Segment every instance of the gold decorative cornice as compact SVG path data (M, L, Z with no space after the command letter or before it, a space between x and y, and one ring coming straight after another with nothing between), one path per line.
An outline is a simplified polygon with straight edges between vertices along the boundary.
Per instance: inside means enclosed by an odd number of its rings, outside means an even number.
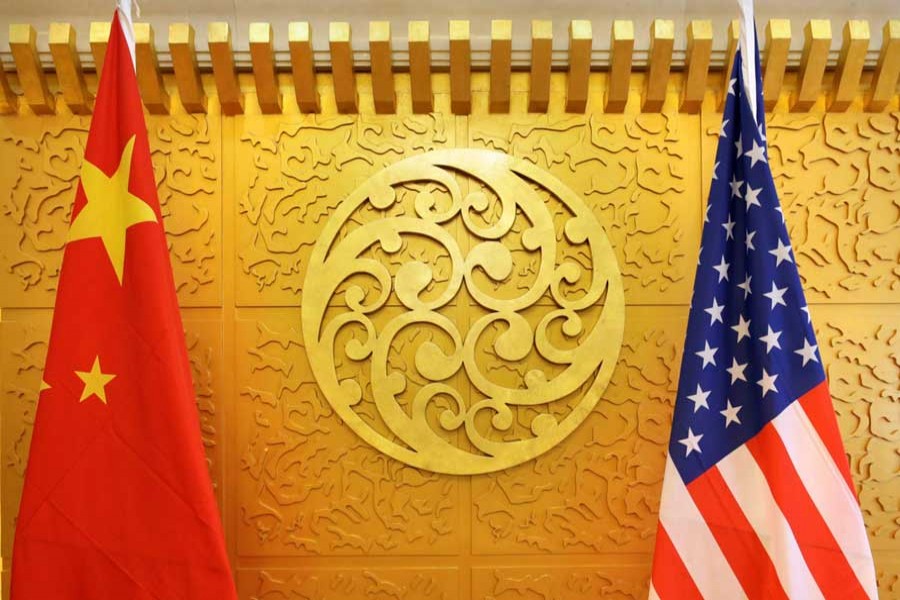
M290 22L286 31L265 22L251 23L247 48L233 48L227 23L208 23L206 40L195 40L194 28L186 23L170 23L167 47L157 47L149 24L136 23L138 74L143 98L150 113L168 113L169 98L159 73L173 72L181 101L189 112L206 111L206 97L200 75L211 71L224 113L231 115L243 112L243 96L235 76L243 71L253 73L257 99L266 114L282 111L278 73L290 73L298 105L306 112L320 109L314 73L332 72L335 96L340 113L357 112L356 72L371 72L378 94L378 113L395 111L393 72L410 72L414 113L428 113L434 108L431 74L449 71L453 113L465 114L471 110L471 71L490 71L490 112L508 112L510 76L515 71L530 71L532 85L529 103L532 111L546 112L550 71L567 73L567 112L584 112L592 71L608 72L606 112L623 111L633 70L645 72L640 108L645 112L660 112L671 72L684 72L679 109L687 113L697 112L707 87L709 71L729 71L737 47L738 21L729 24L724 50L715 50L712 23L704 19L688 23L685 47L677 47L674 21L656 18L650 24L650 48L635 48L635 23L629 20L615 20L608 35L593 31L589 20L571 20L566 40L554 40L551 21L532 21L530 48L512 47L512 20L493 20L489 45L480 49L471 43L469 21L450 21L446 32L448 49L434 45L435 27L427 21L410 21L406 38L395 38L387 21L371 22L366 45L353 46L349 23L330 23L328 48L314 48L308 22ZM881 49L870 47L869 22L854 19L843 24L840 44L833 45L832 22L814 18L803 25L803 51L791 52L792 22L774 18L765 25L762 52L765 102L769 109L777 101L786 70L798 71L798 89L790 107L793 112L808 111L822 92L829 93L828 110L844 111L856 96L864 94L867 110L882 111L896 94L900 72L900 18L884 23ZM101 69L109 28L107 23L91 23L89 34L90 52L77 52L75 28L63 22L51 26L49 53L38 47L35 29L29 24L10 24L9 52L0 52L0 114L16 113L20 98L37 114L53 113L56 92L73 113L90 112L91 97L83 74ZM873 71L869 90L860 87L864 70ZM287 34L289 51L280 51L276 38ZM48 84L48 72L59 75Z

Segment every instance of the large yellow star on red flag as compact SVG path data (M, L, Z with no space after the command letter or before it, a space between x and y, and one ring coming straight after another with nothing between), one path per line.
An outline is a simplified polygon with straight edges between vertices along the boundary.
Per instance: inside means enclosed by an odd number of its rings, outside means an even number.
M96 356L90 371L75 371L76 375L81 379L84 385L79 401L82 402L94 395L95 395L105 404L107 403L106 392L106 385L117 376L111 373L104 373L100 365L99 356Z
M120 285L123 279L127 229L138 223L157 221L156 213L147 203L130 193L128 189L135 136L131 136L123 150L117 170L110 178L95 165L85 160L82 167L81 180L86 196L87 202L73 222L69 232L69 242L100 237Z

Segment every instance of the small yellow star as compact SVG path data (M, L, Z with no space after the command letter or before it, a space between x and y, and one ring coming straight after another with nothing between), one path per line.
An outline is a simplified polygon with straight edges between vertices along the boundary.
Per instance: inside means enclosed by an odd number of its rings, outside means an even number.
M51 385L46 382L46 381L42 379L40 385L39 389L39 393L46 390L51 389Z
M94 394L105 404L107 403L105 386L116 377L116 375L102 372L98 355L94 361L91 370L87 372L81 371L75 371L76 375L84 382L84 387L79 401L82 402Z
M122 153L116 172L110 178L95 165L85 160L82 167L81 182L86 194L87 202L73 222L69 234L69 242L99 237L103 243L120 284L123 279L126 239L126 232L129 227L142 222L157 222L156 214L147 203L130 193L128 189L135 136L131 136Z

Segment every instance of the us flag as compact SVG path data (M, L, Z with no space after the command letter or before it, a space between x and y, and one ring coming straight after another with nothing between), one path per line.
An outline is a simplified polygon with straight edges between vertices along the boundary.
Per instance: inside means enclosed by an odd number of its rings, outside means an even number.
M758 59L753 39L751 69L745 70L738 52L723 117L704 226L665 472L650 591L650 599L833 598L842 600L877 597L873 560L831 401L821 359L768 160ZM741 72L752 73L749 86Z

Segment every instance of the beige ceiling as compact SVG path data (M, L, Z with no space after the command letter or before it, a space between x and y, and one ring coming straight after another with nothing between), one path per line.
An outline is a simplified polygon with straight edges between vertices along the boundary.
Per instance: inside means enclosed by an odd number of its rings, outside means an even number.
M566 46L566 27L570 19L591 19L593 26L595 51L608 49L610 25L613 19L626 18L635 21L636 63L640 65L640 52L648 48L648 28L653 17L673 19L676 24L676 52L684 47L684 29L691 19L711 19L714 25L716 50L724 50L728 22L738 16L737 0L615 0L393 0L371 1L332 0L290 2L275 0L142 0L140 20L150 22L157 32L157 45L162 51L165 46L165 32L170 22L190 21L197 29L198 50L203 50L207 24L212 21L228 21L232 26L235 50L246 50L248 25L254 21L268 21L275 27L276 49L286 49L287 23L293 20L306 20L312 23L315 48L326 50L328 21L350 21L354 35L354 48L366 48L368 21L373 20L391 20L396 49L405 50L408 20L430 20L433 50L438 52L447 47L447 20L452 19L470 19L474 51L487 50L491 18L513 19L514 48L525 52L530 46L530 19L553 19L555 31L555 46L562 51ZM900 0L803 0L766 0L755 3L760 35L768 18L790 18L793 26L793 50L799 51L802 45L802 26L810 18L831 18L834 38L832 49L836 52L840 44L841 28L847 19L869 19L872 31L871 49L880 47L882 26L888 18L900 18ZM89 22L110 19L114 5L114 0L0 0L0 55L8 50L8 24L27 21L37 27L39 49L46 50L47 25L52 21L71 22L77 26L79 47L86 51Z

